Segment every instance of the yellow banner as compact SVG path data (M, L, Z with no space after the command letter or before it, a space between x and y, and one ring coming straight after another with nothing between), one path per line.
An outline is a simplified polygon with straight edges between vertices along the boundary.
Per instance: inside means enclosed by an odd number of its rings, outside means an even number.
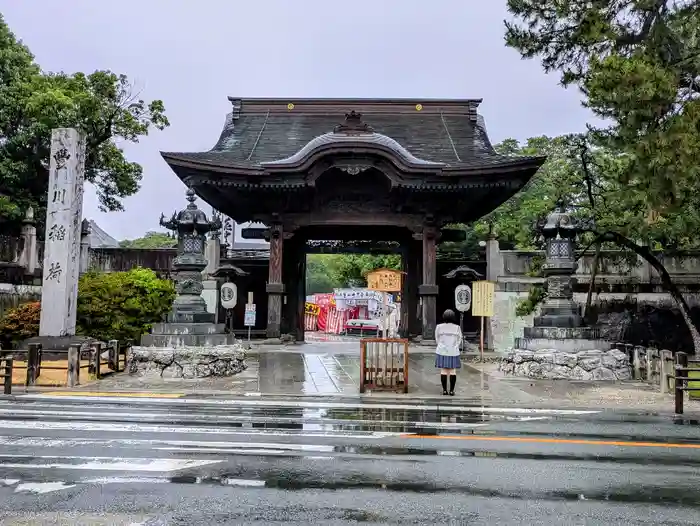
M494 314L494 306L495 286L494 282L488 281L476 281L472 283L472 303L471 310L473 316L477 316L492 317Z
M307 302L305 304L305 312L306 314L310 314L316 316L318 316L320 312L320 306L316 304Z

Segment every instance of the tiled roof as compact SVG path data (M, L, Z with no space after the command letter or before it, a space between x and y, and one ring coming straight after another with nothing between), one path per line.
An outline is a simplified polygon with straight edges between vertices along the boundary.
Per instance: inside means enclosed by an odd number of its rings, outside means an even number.
M263 168L265 164L293 157L311 142L333 131L351 110L361 113L363 122L372 127L374 132L394 140L411 155L420 160L443 164L447 167L470 167L506 165L513 162L513 158L497 154L490 143L483 118L475 112L479 101L473 100L449 101L425 101L422 105L417 101L365 101L361 100L331 101L318 100L299 103L281 101L251 101L232 99L234 111L229 114L220 137L213 149L207 152L189 153L162 153L167 160L178 160L227 167Z

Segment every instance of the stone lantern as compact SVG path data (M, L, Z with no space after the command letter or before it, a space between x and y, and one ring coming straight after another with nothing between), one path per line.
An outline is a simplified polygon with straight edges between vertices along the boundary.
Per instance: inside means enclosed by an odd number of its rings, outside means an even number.
M580 314L580 307L573 302L573 291L576 281L573 275L578 267L575 258L575 246L578 236L582 230L582 225L566 211L564 206L561 202L555 210L536 226L546 243L545 252L545 262L541 268L546 280L547 298L541 308L541 316L537 317L536 326L569 328L583 326L583 320Z
M603 380L618 380L629 379L631 374L629 359L625 353L611 348L611 344L601 339L598 327L585 327L578 305L573 300L574 273L577 267L574 251L576 238L586 227L568 213L561 203L546 219L538 224L538 229L546 241L546 255L543 272L546 279L547 297L540 309L540 315L534 317L534 326L524 328L524 337L515 339L515 346L501 361L500 370L508 374L532 378L549 379Z
M175 213L168 221L161 214L160 225L177 233L177 254L173 262L173 279L176 285L177 296L174 301L173 310L169 317L170 323L214 323L215 314L207 312L206 302L201 295L203 289L202 272L207 265L207 261L204 256L207 234L221 230L222 225L218 215L210 222L204 212L197 208L195 191L190 188L185 192L189 203L185 209Z
M599 329L595 327L585 327L580 308L573 300L573 291L576 281L573 275L577 268L575 252L577 238L586 226L568 213L563 203L559 203L556 209L536 226L545 241L545 262L542 269L546 282L547 296L540 308L540 314L534 318L534 326L524 328L524 338L516 338L516 347L529 350L552 349L570 352L592 349L603 350L610 348L610 343L600 341Z

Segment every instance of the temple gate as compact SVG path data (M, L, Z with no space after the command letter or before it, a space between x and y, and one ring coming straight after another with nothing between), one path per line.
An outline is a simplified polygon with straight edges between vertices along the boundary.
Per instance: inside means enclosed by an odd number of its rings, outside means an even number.
M481 100L247 99L229 98L233 106L217 144L209 152L161 154L179 178L208 203L237 222L261 222L267 226L263 234L270 244L267 283L267 337L274 338L289 332L304 340L305 254L323 239L346 244L358 240L378 246L394 246L402 255L404 276L402 296L402 329L405 335L420 335L423 340L433 340L437 316L438 276L435 250L446 224L469 223L488 213L521 189L544 162L544 157L512 157L497 154L491 146L482 117L476 112Z

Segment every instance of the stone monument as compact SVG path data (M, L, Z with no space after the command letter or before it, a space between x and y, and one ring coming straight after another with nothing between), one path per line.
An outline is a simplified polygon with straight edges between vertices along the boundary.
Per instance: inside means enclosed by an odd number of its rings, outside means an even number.
M80 257L85 160L85 139L82 133L70 128L60 128L52 131L46 223L41 306L40 337L68 337L76 334L76 313Z
M186 193L188 204L185 209L175 213L167 220L161 215L160 224L170 230L176 232L178 240L177 254L173 261L173 277L177 293L172 310L165 323L154 324L151 334L142 335L141 346L156 347L206 347L237 344L234 335L225 333L225 323L215 323L215 314L207 311L207 303L202 296L203 286L203 273L208 264L205 254L207 235L221 229L221 221L217 214L211 222L207 217L196 205L196 195L192 189L188 189Z
M560 378L605 380L626 379L630 377L630 367L628 358L623 352L611 350L611 343L601 339L599 328L585 326L579 307L573 300L574 274L577 268L575 256L575 243L584 226L567 212L566 208L561 202L549 216L538 224L538 229L545 241L546 260L542 268L546 281L547 296L540 309L539 315L534 317L534 327L524 328L524 337L515 339L515 348L505 357L500 369L507 373L536 378Z

